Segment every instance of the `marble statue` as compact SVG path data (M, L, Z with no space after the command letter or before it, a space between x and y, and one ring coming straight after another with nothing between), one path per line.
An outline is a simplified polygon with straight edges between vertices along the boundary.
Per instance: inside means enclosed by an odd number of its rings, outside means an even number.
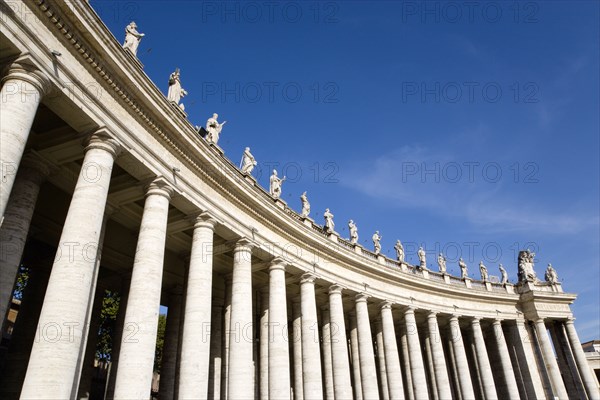
M499 282L503 285L506 285L508 282L508 275L506 270L501 263L499 266L499 269L501 273L501 282Z
M348 223L349 230L350 234L350 240L351 244L356 245L358 242L358 230L356 225L353 220L350 220Z
M257 164L257 162L254 157L251 153L249 147L246 147L244 152L242 158L240 166L242 173L249 175L251 174L254 168Z
M534 270L534 262L535 254L528 249L527 250L519 252L518 261L518 278L519 282L538 281L536 274Z
M335 224L333 220L334 215L330 212L329 208L327 208L324 213L325 224L324 227L325 232L329 233L333 233L334 232Z
M468 277L468 269L466 264L462 258L463 257L459 258L458 264L460 268L461 272L461 278L463 279L467 279Z
M218 114L214 113L212 117L207 120L206 127L207 135L206 139L211 143L217 144L223 127L227 121L220 123L218 121Z
M273 172L270 178L270 193L273 198L278 199L280 198L282 190L282 183L285 181L286 177L284 176L283 178L279 178L276 170L273 170Z
M479 265L482 282L483 280L484 282L489 280L489 276L487 268L483 263L483 261L480 261Z
M374 246L374 251L376 255L380 254L381 250L381 246L380 242L382 238L382 237L379 233L379 231L377 231L373 234L372 238Z
M548 266L545 273L545 280L549 283L554 284L558 283L558 278L557 274L555 270L550 263Z
M394 248L396 252L396 256L398 261L400 262L404 262L405 253L404 248L400 240L397 240L396 244L395 244Z
M172 73L169 78L169 87L167 97L168 100L177 105L179 105L181 99L188 94L186 90L182 88L180 78L180 72L179 68L176 68L175 72Z
M446 273L447 270L446 263L447 260L443 254L444 253L439 253L437 260L439 268L439 271L442 273Z
M422 247L419 247L417 254L419 259L419 267L422 269L427 269L426 264L426 253Z
M145 34L138 32L136 23L132 21L125 29L126 34L125 39L123 46L124 49L128 49L135 57L137 54L138 46Z
M305 191L300 197L302 205L302 210L301 215L303 218L307 218L309 216L310 212L310 204L309 202Z

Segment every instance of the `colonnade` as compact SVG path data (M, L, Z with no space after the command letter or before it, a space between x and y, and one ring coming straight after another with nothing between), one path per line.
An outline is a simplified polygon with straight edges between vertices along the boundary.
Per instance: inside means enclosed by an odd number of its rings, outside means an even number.
M160 388L165 397L185 399L219 398L324 399L501 399L568 398L569 381L590 399L598 399L597 383L587 364L571 318L550 320L451 313L382 298L339 284L313 272L301 272L288 260L272 255L268 261L268 285L255 281L253 259L258 244L248 236L234 239L230 277L214 274L213 246L218 219L207 209L192 215L193 233L184 286L170 301L165 354ZM87 346L94 345L89 329L97 287L106 222L110 216L107 201L115 159L126 150L107 127L100 127L86 137L81 172L77 180L47 281L36 330L49 326L58 326L57 340L34 340L30 348L25 376L19 384L22 399L73 398L85 391L88 380L81 378ZM177 192L168 179L158 176L146 184L143 211L130 278L126 285L114 356L115 367L107 389L109 399L148 399L153 372L159 308L161 299L169 209ZM17 62L3 80L1 109L3 182L0 203L3 219L1 230L2 243L18 250L1 259L2 288L1 311L5 315L42 181L52 168L33 154L22 161L27 139L40 101L49 84L40 72ZM94 180L86 176L86 167L92 165L98 171ZM224 286L224 299L213 294L214 285ZM290 285L299 286L299 298L289 294ZM72 251L75 242L86 251ZM571 369L558 368L562 359Z

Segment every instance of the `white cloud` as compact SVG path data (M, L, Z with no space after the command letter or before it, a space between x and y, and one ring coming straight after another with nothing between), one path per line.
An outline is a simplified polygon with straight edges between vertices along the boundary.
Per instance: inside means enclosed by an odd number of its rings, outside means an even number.
M571 210L555 210L550 202L541 204L533 198L518 192L519 188L512 180L511 162L501 163L462 159L456 155L442 150L431 150L421 147L404 146L380 157L371 163L362 163L350 174L351 178L342 182L370 196L392 202L400 207L425 209L447 216L461 218L472 225L495 232L536 231L558 234L574 234L598 225L600 221L598 215L585 215ZM502 171L502 176L497 178L497 171Z

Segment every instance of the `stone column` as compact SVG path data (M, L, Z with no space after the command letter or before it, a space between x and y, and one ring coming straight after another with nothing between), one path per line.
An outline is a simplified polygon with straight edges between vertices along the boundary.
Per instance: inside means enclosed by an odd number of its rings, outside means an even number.
M342 299L342 288L336 285L332 285L329 290L330 323L331 337L331 343L333 367L334 391L336 399L348 399L352 398L352 391L346 332Z
M304 400L303 387L303 374L302 353L303 353L301 332L302 326L301 308L300 299L296 299L292 305L293 320L292 327L292 343L293 349L294 371L294 400ZM314 366L310 367L314 369Z
M402 376L393 318L391 306L391 302L385 302L381 303L381 319L383 335L387 376L388 386L391 400L404 399L404 392Z
M464 344L457 315L453 315L450 319L450 328L451 340L455 358L456 366L460 387L460 391L464 400L474 399L475 397L465 350Z
M325 389L325 395L327 400L331 400L335 399L334 392L333 363L331 340L331 328L329 306L322 306L322 330L323 352L323 370Z
M574 318L569 318L564 324L569 343L571 347L581 378L588 396L590 400L596 400L600 399L600 395L598 385L585 356L576 330L574 324Z
M148 186L135 256L125 318L123 337L115 386L115 399L139 399L146 398L151 388L160 302L169 203L173 190L164 178L158 178Z
M513 336L517 355L523 376L526 391L528 396L535 399L545 397L544 389L536 360L536 356L533 350L533 346L535 342L535 338L531 337L530 332L525 325L525 321L521 319L517 319L513 331L515 332Z
M119 362L119 356L121 344L123 337L128 295L131 280L131 276L129 275L121 277L121 283L119 290L120 301L115 324L115 330L112 337L112 347L110 359L110 367L108 372L104 399L112 400L114 396L115 385Z
M430 385L429 388L430 398L434 400L440 400L438 393L437 382L435 374L435 370L433 362L433 358L430 335L427 329L420 338L423 342L423 349L425 352L424 356L425 362L425 366Z
M208 399L216 400L221 398L221 374L223 361L222 344L223 302L223 298L217 298L213 303L212 308L210 346L209 381L208 394Z
M405 324L403 319L399 325L399 331L400 335L399 338L400 349L402 356L401 361L402 369L406 378L406 381L404 386L407 396L407 400L414 400L415 396L411 371L410 359L408 345L406 324Z
M535 325L538 338L547 372L552 386L553 394L560 399L568 399L568 395L558 367L554 352L551 345L546 327L543 319L541 318L535 321Z
M301 278L300 282L301 308L301 324L303 387L303 391L304 397L308 400L323 400L323 394L318 324L315 294L315 276L309 273L305 273Z
M520 399L518 388L507 345L504 336L500 319L495 319L493 323L493 329L501 364L502 371L507 388L508 393L511 399Z
M225 275L225 290L224 303L223 326L224 330L222 339L223 353L223 361L221 377L221 398L225 400L229 399L228 393L229 371L229 336L231 325L231 306L232 292L231 294L232 274Z
M355 296L355 303L357 322L358 340L359 344L360 364L362 384L363 394L363 398L368 399L374 399L379 398L379 394L372 336L371 332L369 314L367 300L369 296L363 292Z
M95 359L96 347L98 340L98 332L101 322L101 314L105 295L106 287L102 286L98 286L95 294L89 322L89 328L87 331L87 337L84 355L81 365L80 377L78 387L77 385L78 391L77 399L88 398L91 392L91 389L95 367Z
M207 212L195 217L186 291L180 361L180 374L178 394L181 400L204 398L208 392L208 387L212 301L213 259L213 243L214 229L216 222Z
M261 400L269 400L269 318L269 297L268 286L262 286L260 293L260 309L259 356L259 392Z
M165 331L159 388L159 393L162 398L171 399L177 398L176 393L178 348L179 348L180 331L182 308L182 291L181 287L177 287L169 296L169 300ZM200 340L200 341L209 339L206 334Z
M0 168L2 183L0 187L0 226L4 216L8 201L19 166L41 98L51 88L48 79L40 72L23 60L22 62L17 61L10 68L7 75L2 79L2 87L0 91L0 135L2 142L0 149Z
M89 305L91 288L95 284L94 280L98 248L113 163L118 152L118 144L108 136L106 131L100 130L89 139L81 169L63 228L38 324L38 331L52 335L34 343L21 396L28 399L47 398L67 398L77 395L72 393L79 361L83 356L81 347ZM64 301L67 294L70 301Z
M45 293L49 279L53 259L47 259L37 263L30 270L29 280L24 290L19 312L16 319L0 373L0 399L18 399L21 392L34 340L39 337L37 329L38 319L43 303Z
M271 263L269 267L269 361L268 365L269 373L269 395L270 399L290 399L290 367L288 337L287 316L286 286L285 279L285 261L279 258L275 258Z
M4 219L0 226L0 317L3 322L12 299L13 288L23 254L23 251L37 200L41 184L50 172L50 165L35 153L29 153L24 158L16 178L4 215ZM1 148L4 144L4 136L2 142Z
M350 351L352 363L352 375L354 382L354 395L356 400L363 400L362 387L362 382L360 368L360 357L358 334L357 328L356 313L352 310L348 315L349 317Z
M437 319L437 314L434 312L430 312L427 317L428 323L428 328L431 348L438 396L441 399L452 399L452 394L445 357L443 349L442 340L439 330Z
M390 400L390 393L387 370L386 366L385 349L384 343L382 323L380 318L375 319L375 339L376 349L377 365L379 373L381 389L380 391L382 400Z
M415 317L414 308L410 307L404 311L407 334L408 347L410 360L412 380L416 399L424 399L429 397L425 370L421 352L421 348L416 321Z
M253 398L254 394L253 362L252 313L252 272L251 267L252 245L248 239L243 238L237 241L234 250L234 259L231 292L232 296L229 338L228 394L228 398L233 400Z
M483 335L479 318L474 318L471 322L471 326L477 361L479 365L479 371L486 400L491 399L498 399L491 367Z

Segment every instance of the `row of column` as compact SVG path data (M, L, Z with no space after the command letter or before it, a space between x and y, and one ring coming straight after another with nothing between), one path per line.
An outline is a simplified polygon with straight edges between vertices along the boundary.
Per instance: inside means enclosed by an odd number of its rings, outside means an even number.
M355 301L356 330L351 332L351 351L348 346L341 286L330 286L327 309L322 312L322 340L314 339L318 320L313 276L307 273L301 279L300 328L302 364L294 362L295 367L302 370L302 389L295 390L306 398L379 398L399 399L404 397L445 399L457 394L464 399L475 398L474 378L480 380L484 398L498 398L498 385L512 398L519 398L512 362L499 320L494 321L496 351L502 378L493 374L479 320L473 319L470 324L478 369L475 374L470 367L457 315L450 318L451 344L445 353L435 313L428 314L425 344L420 339L414 309L407 307L404 312L404 331L399 334L403 352L401 357L390 303L383 303L380 310L381 328L380 340L373 341L366 294L357 294ZM69 208L50 275L38 324L40 333L48 326L58 327L59 335L51 340L43 338L34 342L21 394L22 399L71 398L77 395L99 265L106 218L106 203L113 164L121 147L107 129L99 129L86 143L84 159ZM174 190L165 179L158 178L148 185L128 295L113 397L121 399L146 398L151 382L161 288L169 203ZM15 253L2 259L2 282L13 282L21 257L41 179L50 172L47 166L36 166L33 173L25 163L19 167L36 110L49 83L43 76L24 63L16 63L3 81L0 115L2 134L1 158L3 183L0 198L3 242L15 245ZM193 237L184 304L177 387L173 389L181 399L205 398L209 392L211 342L204 333L211 330L212 308L212 248L215 220L207 213L195 216ZM242 238L235 245L226 334L226 397L233 399L253 398L254 376L254 351L252 302L252 242ZM268 345L264 350L266 363L264 387L270 398L290 398L290 361L286 326L288 321L286 301L285 261L275 258L269 268L268 315ZM567 398L567 392L542 319L535 322L536 337L551 387L548 391L560 398ZM589 398L597 399L597 388L582 351L573 325L570 321L565 324L564 331ZM537 395L541 380L536 369L528 363L529 374ZM10 290L2 287L1 312L6 313ZM430 353L433 369L425 369L423 347ZM88 166L93 166L95 177L90 180L86 173ZM22 178L15 184L18 169Z

